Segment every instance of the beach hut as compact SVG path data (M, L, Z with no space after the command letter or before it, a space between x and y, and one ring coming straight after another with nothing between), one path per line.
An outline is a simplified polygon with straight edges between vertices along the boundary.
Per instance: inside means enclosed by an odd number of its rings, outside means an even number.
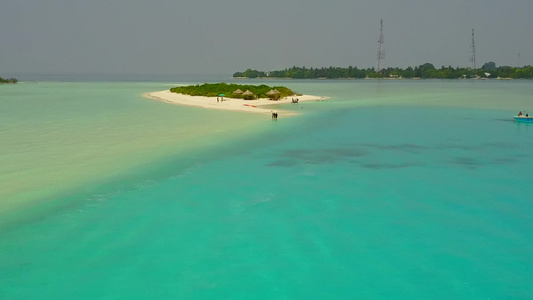
M233 92L233 94L240 95L244 94L243 93L243 91L239 89L237 89L237 90Z
M280 92L276 90L270 90L270 91L266 93L266 94L270 100L275 100L279 99L280 95Z
M255 98L255 96L251 91L247 90L242 94L243 98L243 99L247 100L251 100Z

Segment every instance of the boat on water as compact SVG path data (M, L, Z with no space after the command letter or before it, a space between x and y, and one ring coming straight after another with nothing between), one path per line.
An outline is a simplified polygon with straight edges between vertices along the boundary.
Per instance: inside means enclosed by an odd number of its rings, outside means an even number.
M533 116L521 115L520 115L512 117L517 121L520 122L525 122L529 123L529 122L533 123Z

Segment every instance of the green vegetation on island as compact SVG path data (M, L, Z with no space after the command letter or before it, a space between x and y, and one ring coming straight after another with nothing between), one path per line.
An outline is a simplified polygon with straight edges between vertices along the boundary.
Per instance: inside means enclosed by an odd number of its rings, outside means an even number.
M0 78L0 83L16 83L19 81L15 78L9 78L5 79L1 77Z
M206 83L201 85L197 84L197 85L182 86L176 87L170 89L171 92L184 94L194 96L216 97L222 94L227 98L253 99L262 98L281 98L296 95L291 89L281 86L275 86L271 87L266 85L244 85L221 83L210 84ZM273 93L270 91L278 91Z
M488 62L478 69L444 66L439 69L435 68L433 64L427 63L415 67L399 68L387 68L377 72L374 68L362 69L350 66L346 68L337 67L319 68L294 67L281 70L267 72L249 69L243 72L237 72L232 75L236 78L280 78L303 79L352 79L375 78L401 78L444 79L473 78L499 78L522 79L533 79L533 66L527 66L520 68L505 66L496 67L495 62Z

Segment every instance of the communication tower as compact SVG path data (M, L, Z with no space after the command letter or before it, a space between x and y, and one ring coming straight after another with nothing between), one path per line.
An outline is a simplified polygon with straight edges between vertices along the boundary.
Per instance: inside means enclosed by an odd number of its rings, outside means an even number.
M384 58L385 58L385 52L383 44L384 44L383 29L383 19L381 19L380 26L381 24L380 30L380 34L378 42L379 43L377 55L378 64L377 65L377 72L379 72L382 70Z
M475 48L474 28L473 27L472 30L472 37L471 52L471 56L470 60L471 64L471 68L475 70L476 68Z

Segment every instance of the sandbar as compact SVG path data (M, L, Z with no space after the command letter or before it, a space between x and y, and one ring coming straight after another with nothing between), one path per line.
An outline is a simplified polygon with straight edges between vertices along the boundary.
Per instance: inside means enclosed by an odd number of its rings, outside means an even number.
M248 100L229 98L223 98L223 101L217 101L217 97L192 96L183 94L174 93L169 90L165 90L163 91L152 92L143 94L143 97L172 104L191 106L212 109L225 110L255 113L270 114L275 111L280 115L288 116L293 115L297 115L298 113L291 111L287 111L269 108L268 106L275 105L292 103L292 99L298 99L298 102L313 101L321 101L327 99L326 97L315 96L311 95L303 95L286 97L278 100L271 100L263 98L252 100Z

